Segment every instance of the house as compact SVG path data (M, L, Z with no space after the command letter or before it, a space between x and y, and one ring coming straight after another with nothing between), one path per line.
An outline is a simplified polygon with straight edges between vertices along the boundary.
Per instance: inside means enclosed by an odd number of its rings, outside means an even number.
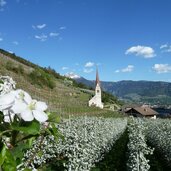
M132 108L124 112L127 114L135 117L143 117L156 119L156 115L158 115L158 112L157 112L149 107L134 107L136 108Z
M103 105L101 95L101 90L99 78L98 69L96 69L96 83L95 90L95 94L93 98L89 100L89 106L93 106L98 107L102 109L103 109Z
M125 113L126 113L126 111L130 110L132 108L141 107L141 105L139 104L126 104L122 106L121 111Z

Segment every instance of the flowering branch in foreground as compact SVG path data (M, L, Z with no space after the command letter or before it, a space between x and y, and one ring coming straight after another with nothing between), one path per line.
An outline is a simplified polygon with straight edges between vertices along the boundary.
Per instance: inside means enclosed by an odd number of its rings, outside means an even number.
M0 76L0 134L0 170L7 171L12 171L16 171L17 165L20 165L25 151L31 147L33 142L37 137L47 135L47 134L54 135L54 132L49 130L50 123L47 123L48 115L44 112L47 110L47 106L45 102L38 101L34 99L32 99L30 95L26 92L20 89L15 90L15 86L16 84L13 79L8 76Z
M17 115L17 116L25 121L32 121L35 119L40 122L45 122L48 118L47 114L44 112L47 108L47 107L46 103L37 101L37 100L32 99L30 95L26 92L22 90L19 89L14 91L15 83L11 78L3 76L1 81L0 88L0 110L4 115L4 121L7 122L11 122L14 120L14 116Z

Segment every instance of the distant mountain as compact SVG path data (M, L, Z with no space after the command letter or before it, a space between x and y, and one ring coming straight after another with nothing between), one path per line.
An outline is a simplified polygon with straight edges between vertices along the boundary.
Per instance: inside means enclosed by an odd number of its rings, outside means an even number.
M171 104L171 83L167 82L155 81L134 81L128 80L128 81L108 82L101 81L101 85L103 90L108 92L120 98L130 102L148 103L155 104ZM86 80L85 78L81 77L74 80L78 81L77 82L86 84L87 86L94 87L95 83L94 81Z
M76 82L85 84L86 86L94 88L95 86L95 81L88 80L83 77L79 77L81 78L76 78L75 80Z

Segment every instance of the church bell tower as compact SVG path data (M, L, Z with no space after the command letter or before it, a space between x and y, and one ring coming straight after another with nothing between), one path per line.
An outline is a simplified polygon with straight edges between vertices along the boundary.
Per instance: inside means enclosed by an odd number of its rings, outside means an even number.
M89 102L89 106L95 106L101 108L103 108L103 105L101 97L101 90L99 78L98 69L96 69L96 82L95 91L95 95Z

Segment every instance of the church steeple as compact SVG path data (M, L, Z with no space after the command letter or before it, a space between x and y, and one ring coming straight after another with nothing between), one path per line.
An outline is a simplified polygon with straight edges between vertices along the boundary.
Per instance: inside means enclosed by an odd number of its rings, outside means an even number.
M100 108L103 109L103 105L101 95L100 80L99 79L98 68L96 68L96 83L95 90L95 94L93 98L89 100L89 106L95 106Z
M98 72L98 68L96 66L96 85L99 84L100 85L99 75Z

